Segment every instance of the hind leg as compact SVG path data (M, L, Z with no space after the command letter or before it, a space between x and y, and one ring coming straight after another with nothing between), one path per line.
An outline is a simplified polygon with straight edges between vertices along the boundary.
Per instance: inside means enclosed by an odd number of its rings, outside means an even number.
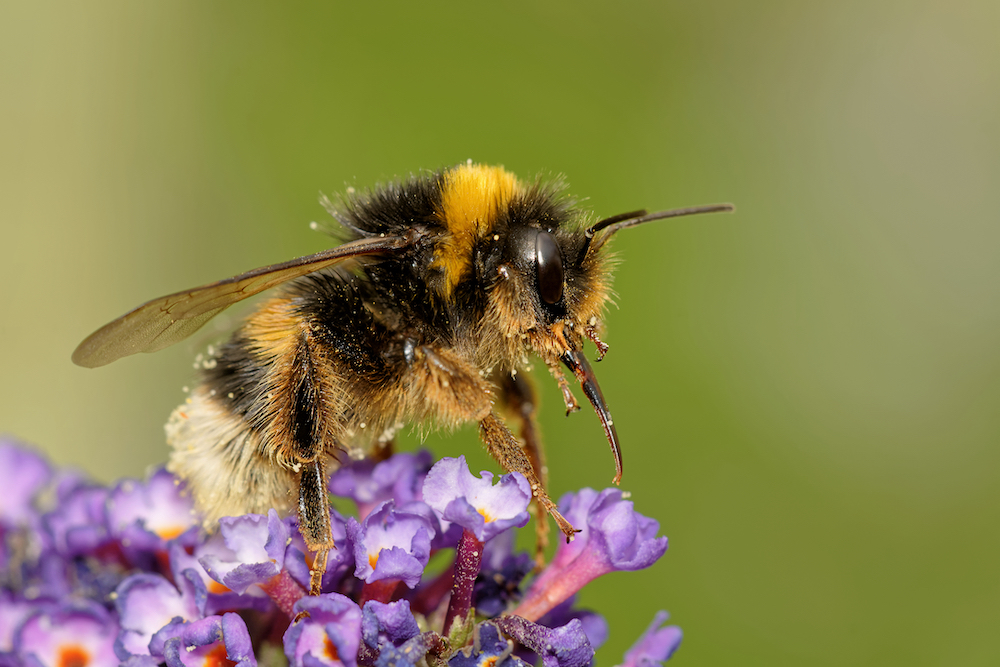
M302 466L299 478L299 494L298 511L300 531L308 549L316 554L310 573L310 595L317 595L321 593L322 578L326 569L328 552L335 547L330 520L329 498L326 486L328 480L321 457Z

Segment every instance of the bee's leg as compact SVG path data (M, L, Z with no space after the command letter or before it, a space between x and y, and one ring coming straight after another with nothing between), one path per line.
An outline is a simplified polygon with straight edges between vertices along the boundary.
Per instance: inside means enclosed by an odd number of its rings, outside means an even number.
M481 438L490 454L506 471L522 473L530 484L534 500L552 515L560 529L570 539L577 531L560 513L545 491L545 487L538 474L543 470L536 437L527 451L491 409L491 386L474 367L451 350L424 345L414 348L413 353L411 384L419 388L421 400L436 407L442 421L457 424L472 420L479 421ZM530 387L521 396L530 398ZM533 414L533 407L528 406L527 414Z
M310 571L310 595L317 595L321 593L322 578L326 570L328 551L335 547L331 527L329 501L326 485L327 478L322 456L303 465L300 472L298 512L300 531L308 549L316 554Z
M545 465L544 453L536 425L535 416L537 408L537 400L534 388L529 378L521 373L515 374L503 373L499 383L502 393L500 398L507 411L519 421L519 430L528 457L536 474L543 484L547 485L547 469Z
M551 374L555 378L563 396L567 416L581 409L572 391L568 382L557 363L554 362L549 364L549 369Z
M536 474L530 458L516 438L497 416L492 412L480 421L480 436L488 451L502 467L511 472L519 472L526 478L531 487L534 500L551 515L569 542L577 531L561 514L549 497L541 481Z
M524 374L502 373L498 381L501 391L501 400L510 415L519 421L519 431L526 455L536 476L540 482L543 492L547 487L548 483L543 446L540 439L535 419L537 400L533 385L529 377ZM549 524L539 500L536 496L533 500L536 532L535 561L538 568L544 566L544 552L549 543Z
M325 349L308 323L299 323L296 344L283 347L283 363L274 364L281 375L274 381L276 398L283 405L272 424L290 445L287 458L295 462L299 478L298 512L300 532L309 551L315 554L310 570L310 595L320 595L329 551L335 547L330 519L328 464L335 462L333 456L338 449L336 415L330 408L338 391L337 378Z

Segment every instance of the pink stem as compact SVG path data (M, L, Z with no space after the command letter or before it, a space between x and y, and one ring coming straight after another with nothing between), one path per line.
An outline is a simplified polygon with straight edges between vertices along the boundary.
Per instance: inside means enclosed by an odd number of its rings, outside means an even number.
M306 594L305 590L290 576L288 572L284 570L265 583L260 585L266 594L273 600L280 610L290 618L295 617L294 604Z
M454 623L464 621L471 607L473 589L475 581L480 571L483 552L483 543L478 540L474 534L464 529L457 549L454 570L454 581L451 598L443 626L445 637L449 634Z

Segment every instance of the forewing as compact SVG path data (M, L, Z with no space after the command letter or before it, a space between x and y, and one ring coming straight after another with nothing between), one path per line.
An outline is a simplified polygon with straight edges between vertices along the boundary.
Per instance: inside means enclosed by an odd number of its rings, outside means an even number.
M410 247L416 242L416 234L356 240L326 251L250 271L231 278L193 289L175 293L147 302L101 328L86 338L73 353L72 360L78 365L91 368L105 365L125 356L141 352L155 352L180 341L192 334L218 313L231 305L276 285L351 258L365 255L398 252Z

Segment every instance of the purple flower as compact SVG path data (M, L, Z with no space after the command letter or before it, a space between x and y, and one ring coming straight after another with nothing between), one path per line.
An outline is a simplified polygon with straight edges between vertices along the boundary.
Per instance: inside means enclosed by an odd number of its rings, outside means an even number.
M642 569L650 566L664 554L668 545L667 537L656 537L659 527L659 523L634 511L633 502L623 499L620 489L607 489L599 494L595 501L589 508L586 524L587 528L587 553L594 561L606 564L603 569L610 571L617 570L628 571ZM572 504L573 493L563 497L563 504ZM578 554L571 565L576 568L581 559Z
M222 549L228 551L221 536L215 534L207 541L195 546L193 554L189 554L184 546L175 540L168 546L170 569L176 581L186 571L199 577L207 592L205 608L205 615L216 615L226 611L250 609L263 612L271 608L271 601L267 594L258 586L249 586L243 594L234 592L226 586L212 578L198 560L208 555L219 556Z
M148 481L126 480L119 483L111 493L107 501L107 520L112 536L119 540L125 548L151 551L165 550L167 541L189 533L188 544L194 544L198 524L190 496L182 493L180 483L172 474L161 468L151 475Z
M410 588L415 588L429 559L431 537L434 531L427 519L420 515L395 509L393 501L387 501L366 517L360 525L354 518L349 519L347 526L348 537L353 544L355 560L355 576L367 583L383 580L401 580Z
M502 637L497 628L492 622L485 622L476 626L474 630L474 643L454 654L449 661L449 667L491 667L501 664L505 667L529 667L526 663L513 653L514 646L512 642Z
M658 522L635 512L631 501L623 500L619 489L607 489L599 493L584 488L579 494L566 494L561 501L560 508L566 518L583 529L571 544L560 544L555 557L548 567L533 583L528 594L514 613L530 620L537 620L547 612L573 595L585 585L597 577L616 570L636 570L650 566L663 555L667 548L667 537L656 537L659 527Z
M465 530L472 532L481 543L512 527L523 527L530 517L526 510L532 496L530 486L523 476L518 473L503 475L498 484L492 485L493 474L482 470L480 479L471 474L464 456L456 458L444 458L433 467L424 481L423 493L425 502L446 522L458 523Z
M361 636L362 613L358 605L345 596L333 592L314 597L310 596L301 598L295 605L295 612L308 612L308 616L290 626L284 636L284 651L291 667L314 667L325 665L356 667Z
M365 643L372 649L378 649L380 644L387 642L397 646L419 634L420 630L410 610L410 603L405 600L389 603L382 603L374 600L366 603L362 611L362 637Z
M376 601L368 601L363 608L362 635L365 645L362 649L365 654L365 664L372 664L376 667L413 667L427 654L428 644L426 638L422 635L416 621L411 612L409 602L405 600L386 604Z
M429 454L398 455L380 463L352 463L334 475L329 488L354 498L363 518L346 520L330 511L335 548L330 552L322 584L323 596L308 597L311 557L293 515L282 520L276 512L222 519L216 535L203 534L173 476L161 470L144 482L124 481L110 491L73 472L54 470L38 455L0 440L0 488L13 491L0 499L0 667L38 667L49 664L120 664L130 667L234 664L256 666L255 650L270 664L280 640L290 666L415 667L422 664L455 667L525 666L539 656L543 667L588 667L595 648L607 638L607 625L599 614L573 608L573 596L581 586L602 573L647 567L664 553L667 538L657 537L658 523L636 513L618 490L584 491L563 497L563 514L583 530L572 544L560 544L552 564L534 581L527 596L520 589L533 563L527 553L516 553L513 526L525 525L531 493L521 475L471 475L464 458L445 459L428 471ZM625 657L625 667L652 667L676 650L681 631L664 625L662 613ZM454 550L454 561L441 560L429 577L425 571L432 548Z
M24 620L34 612L54 606L54 603L46 601L30 601L19 598L10 592L0 589L0 654L13 650L15 632Z
M39 588L43 595L61 589L67 591L64 595L72 594L77 597L90 599L103 604L110 600L114 591L128 574L128 570L115 560L106 561L99 558L75 558L67 562L51 554L43 554L39 569L40 576L44 581Z
M122 629L115 644L115 651L119 658L124 660L133 655L160 655L159 647L151 645L155 635L170 624L200 619L203 615L206 596L205 586L194 572L187 571L178 579L179 589L158 574L145 573L133 575L123 581L116 591L115 604Z
M586 550L590 536L589 515L594 506L604 497L613 494L614 489L606 489L601 493L589 488L584 488L575 494L567 493L560 500L559 507L565 518L579 531L571 542L559 541L557 551L550 565L550 571L555 572L566 566L581 553Z
M682 633L679 627L675 626L661 627L670 616L666 611L658 611L653 621L646 631L634 645L625 653L623 667L652 667L669 659L678 648L682 638Z
M90 565L101 567L94 559L78 559L68 560L62 555L55 552L34 534L26 529L18 529L18 535L9 538L4 546L11 549L11 562L5 563L2 578L11 591L28 600L57 600L75 593L82 597L87 597L90 591L84 589L90 581L87 572Z
M43 516L42 521L49 539L57 552L66 556L75 556L93 552L111 540L106 521L106 503L109 493L107 489L96 485L89 484L76 486L66 494L57 507Z
M571 597L545 614L537 623L549 627L556 627L563 626L575 619L579 620L588 640L595 650L601 647L607 640L609 633L609 629L606 621L602 615L592 611L573 607L575 598Z
M40 455L5 438L0 441L0 489L4 489L0 497L0 526L14 526L28 523L38 514L34 505L36 496L50 481L53 473L49 463Z
M220 528L219 537L211 539L211 547L206 547L199 561L211 578L235 592L243 594L250 585L265 583L282 571L287 543L290 535L287 525L279 518L276 511L271 509L267 516L252 514L237 517L225 517L219 520Z
M239 667L256 667L257 663L252 647L250 634L243 619L235 613L228 613L222 616L213 616L186 624L174 627L175 634L165 641L163 653L168 667L211 667L224 664L227 660L234 663Z
M581 621L574 619L562 627L550 628L531 622L519 616L503 616L493 621L506 634L516 640L527 649L542 657L543 667L584 667L589 666L594 655L594 651L583 628Z
M427 653L428 647L426 639L423 635L417 635L398 646L390 643L384 643L374 663L374 667L415 667Z
M415 454L409 453L399 453L384 461L374 463L368 460L354 461L341 466L332 474L329 484L329 491L335 495L351 498L358 506L360 518L364 519L376 506L387 500L394 500L399 507L422 497L420 493L424 477L431 466L433 459L429 451L424 450Z
M92 602L78 602L64 604L48 610L40 610L27 617L19 627L14 641L16 653L21 657L26 667L39 667L50 665L109 665L117 663L114 647L118 626L113 616L104 607Z

